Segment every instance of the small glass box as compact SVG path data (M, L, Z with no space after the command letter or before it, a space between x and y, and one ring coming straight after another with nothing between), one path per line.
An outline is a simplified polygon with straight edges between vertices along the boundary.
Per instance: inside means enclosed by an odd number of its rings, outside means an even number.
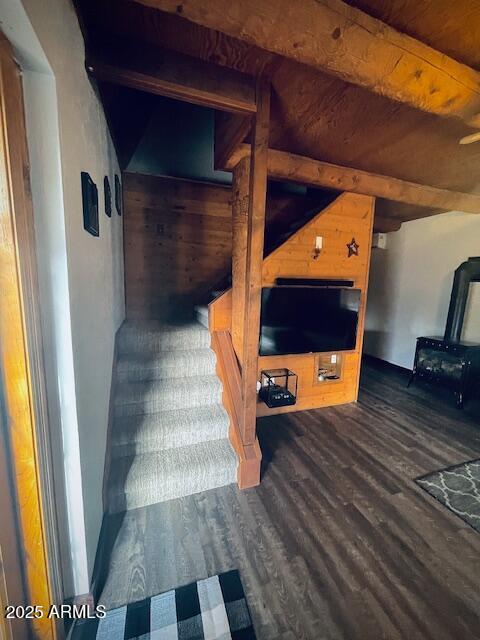
M261 385L259 393L260 397L269 408L273 408L291 405L295 405L297 393L298 377L295 373L286 368L278 368L280 369L265 370L261 372Z

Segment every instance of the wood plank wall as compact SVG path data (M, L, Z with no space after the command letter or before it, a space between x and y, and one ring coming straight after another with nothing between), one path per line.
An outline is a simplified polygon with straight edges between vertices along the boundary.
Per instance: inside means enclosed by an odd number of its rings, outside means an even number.
M257 415L261 416L352 402L357 399L369 269L374 206L374 198L345 192L328 207L278 249L265 259L263 269L263 287L273 286L277 277L296 277L350 279L354 281L354 286L362 291L356 349L352 351L343 353L343 371L342 380L318 383L316 378L317 358L316 354L259 357L259 379L261 370L286 366L298 375L298 398L296 406L270 410L262 401L258 403ZM358 256L348 257L347 245L353 237L360 246ZM323 236L323 249L318 259L312 258L316 236Z
M231 187L179 179L124 173L124 226L126 311L128 320L155 318L163 320L176 319L194 305L200 303L231 269L232 228L231 223Z
M194 305L206 301L213 288L231 272L232 246L232 188L228 185L211 184L176 178L159 177L133 173L123 173L124 201L124 232L126 311L128 320L156 318L163 320L176 319ZM301 216L318 202L317 197L274 191L267 197L267 238L292 218Z

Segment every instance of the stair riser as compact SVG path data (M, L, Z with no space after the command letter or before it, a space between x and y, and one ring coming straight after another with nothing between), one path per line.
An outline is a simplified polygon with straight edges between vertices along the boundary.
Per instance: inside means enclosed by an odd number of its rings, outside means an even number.
M228 415L222 405L216 405L145 415L116 419L113 426L112 435L112 453L116 456L130 455L132 453L158 451L182 447L201 442L227 438L230 424Z
M187 474L180 473L170 476L168 485L158 482L152 483L144 487L141 493L135 494L129 493L111 494L109 501L111 514L127 510L143 507L213 489L236 482L236 470L234 466L219 468L216 472L212 469L205 470L204 476L199 480L192 482Z
M182 426L181 430L169 425L161 425L148 431L144 430L139 432L125 433L112 442L112 457L119 457L141 453L148 453L152 451L161 451L220 439L228 437L229 427L229 421L226 415L224 419Z
M222 394L221 384L219 382L215 387L211 387L204 389L198 387L190 389L187 395L183 392L178 394L175 389L168 389L163 391L147 393L140 399L135 402L124 403L118 402L115 407L115 417L157 413L166 410L182 409L186 407L194 407L220 403Z
M117 368L117 382L135 382L186 377L211 375L215 374L216 367L215 356L213 352L209 352L211 354L198 356L196 359L192 357L183 359L181 358L176 359L169 357L163 360L160 358L153 362L147 360L143 366L137 363L120 362Z
M209 348L211 341L210 334L206 331L199 331L190 333L183 333L179 332L175 333L164 333L138 334L125 332L119 336L118 347L119 354L150 354L164 351Z
M165 451L174 449L185 446L193 445L205 442L209 442L228 437L228 423L213 428L209 425L204 428L196 428L187 433L181 435L173 433L170 431L155 434L150 438L143 438L137 441L133 439L129 443L113 444L111 451L112 459L117 459L122 457L149 453L152 451Z

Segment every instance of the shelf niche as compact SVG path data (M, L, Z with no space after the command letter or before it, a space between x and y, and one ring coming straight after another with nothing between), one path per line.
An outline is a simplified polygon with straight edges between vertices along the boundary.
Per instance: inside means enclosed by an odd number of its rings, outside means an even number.
M343 358L341 353L323 353L317 355L315 359L315 376L314 380L315 384L319 384L336 383L342 381Z

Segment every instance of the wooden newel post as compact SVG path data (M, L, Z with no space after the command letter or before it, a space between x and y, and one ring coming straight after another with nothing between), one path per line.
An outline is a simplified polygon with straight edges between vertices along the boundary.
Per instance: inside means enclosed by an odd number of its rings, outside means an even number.
M249 182L248 213L246 223L246 242L244 278L243 328L243 345L240 356L242 364L242 413L241 428L244 445L253 444L256 436L256 405L257 401L256 386L258 371L258 355L262 277L267 179L267 162L269 131L270 103L270 83L261 76L257 81L256 90L257 111L254 118L250 163ZM239 167L239 173L246 170Z

